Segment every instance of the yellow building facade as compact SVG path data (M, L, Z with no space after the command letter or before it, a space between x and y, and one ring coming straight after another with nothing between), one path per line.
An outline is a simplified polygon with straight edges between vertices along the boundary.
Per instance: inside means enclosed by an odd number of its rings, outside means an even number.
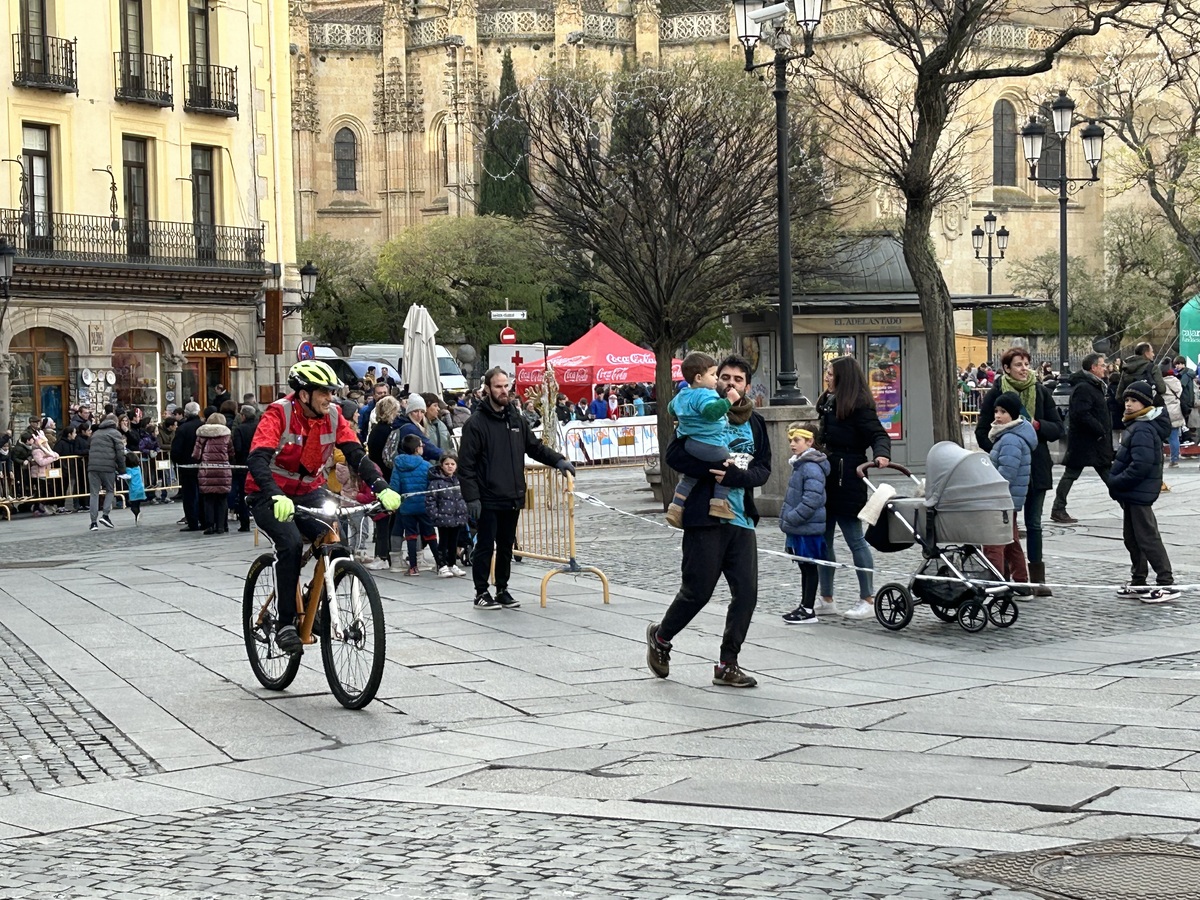
M70 404L138 406L155 418L172 403L213 401L219 385L238 398L275 382L274 365L263 354L263 285L295 280L295 214L293 206L287 9L270 0L11 0L3 5L12 48L2 78L8 85L0 127L0 237L17 248L10 305L0 336L0 414L19 431L33 414L67 420Z

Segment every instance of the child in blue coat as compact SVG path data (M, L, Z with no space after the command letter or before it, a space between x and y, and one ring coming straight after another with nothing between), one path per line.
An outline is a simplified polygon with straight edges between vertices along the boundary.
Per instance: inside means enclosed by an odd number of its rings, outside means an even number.
M128 506L133 514L135 525L139 524L141 504L147 497L144 485L144 480L140 463L142 459L138 453L126 452L124 461L126 466L125 475L128 491L127 496Z
M398 511L393 534L404 535L407 545L409 567L406 575L419 577L418 558L418 538L422 538L437 560L438 542L435 527L427 511L426 494L428 490L431 464L422 457L423 442L417 434L406 434L401 441L401 452L394 459L390 487L405 496Z
M429 488L431 492L427 499L427 510L433 523L437 526L442 555L439 560L438 577L465 577L466 572L456 564L460 530L467 525L468 513L465 501L462 496L457 472L458 460L456 453L448 452L441 457L429 475Z
M1031 483L1033 454L1038 445L1038 437L1030 421L1021 416L1021 397L1014 392L1005 392L995 400L995 418L988 436L993 445L990 454L993 465L1008 482L1014 509L1012 542L1006 545L985 545L982 550L990 563L1000 572L1013 581L1023 585L1029 581L1027 564L1017 529L1017 513L1023 509ZM1026 597L1032 593L1032 587L1018 587L1015 592Z
M787 430L790 445L792 470L780 515L780 528L787 535L785 547L788 553L805 558L797 560L801 576L801 601L797 608L781 617L789 624L815 623L818 619L814 609L819 567L814 561L825 557L826 502L825 483L831 467L825 455L813 447L813 433L798 423L791 423Z

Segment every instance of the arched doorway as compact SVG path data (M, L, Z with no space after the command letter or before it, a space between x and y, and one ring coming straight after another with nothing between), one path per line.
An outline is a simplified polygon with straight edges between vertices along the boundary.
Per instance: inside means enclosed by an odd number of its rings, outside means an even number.
M10 398L13 424L17 432L24 428L30 418L47 416L55 420L61 429L65 422L65 415L69 398L68 380L69 364L72 351L69 340L65 334L54 329L40 327L25 330L14 336L8 351L15 358L10 370Z
M181 400L185 402L192 397L199 403L202 409L211 404L218 394L230 391L230 359L237 352L233 344L220 333L205 330L186 339L182 347L186 362L182 375L182 387Z
M142 409L144 420L149 422L158 421L163 407L162 378L162 361L169 349L165 339L151 331L139 329L124 333L113 341L111 363L116 382L112 389L116 404L130 410L136 407Z

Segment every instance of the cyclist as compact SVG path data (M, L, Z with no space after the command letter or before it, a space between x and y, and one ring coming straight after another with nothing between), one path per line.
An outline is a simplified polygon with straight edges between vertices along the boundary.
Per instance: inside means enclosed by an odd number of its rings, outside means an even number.
M369 460L352 425L333 401L334 392L340 387L338 377L327 363L317 360L305 360L292 365L287 379L293 393L267 406L255 431L247 459L246 499L258 525L271 539L276 549L276 592L280 624L275 637L279 649L291 655L303 650L294 622L303 546L302 535L312 540L325 530L323 523L310 519L293 520L295 506L320 507L333 497L324 487L335 447L344 453L348 466L369 486L387 512L395 512L402 502L399 494L389 488L376 465Z

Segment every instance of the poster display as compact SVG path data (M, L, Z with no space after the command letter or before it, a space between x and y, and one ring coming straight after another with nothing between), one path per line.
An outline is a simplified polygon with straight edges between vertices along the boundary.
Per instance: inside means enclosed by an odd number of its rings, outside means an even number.
M1200 294L1187 302L1181 310L1179 319L1180 335L1179 347L1181 355L1185 356L1189 361L1188 365L1194 368L1200 358Z
M775 377L773 358L773 335L769 334L742 335L738 349L741 356L748 361L751 367L751 373L748 394L756 408L768 405L774 387Z
M867 361L864 367L871 392L875 400L878 416L886 432L892 440L899 440L903 438L902 396L901 340L899 335L885 336L868 336L867 341Z
M821 343L822 373L833 359L845 356L856 357L856 336L845 335L841 336L822 336ZM817 391L818 395L824 389L822 384Z

